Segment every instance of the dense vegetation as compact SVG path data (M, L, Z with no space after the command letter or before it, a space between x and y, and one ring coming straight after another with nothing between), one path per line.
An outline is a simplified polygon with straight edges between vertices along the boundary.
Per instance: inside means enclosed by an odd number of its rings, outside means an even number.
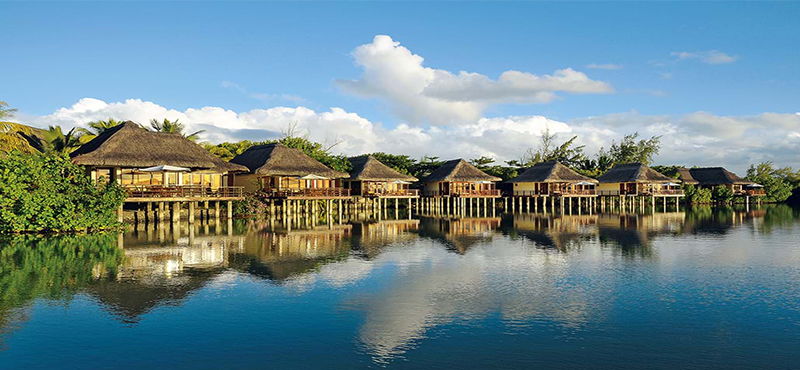
M0 160L0 233L23 232L65 232L104 229L114 227L117 223L116 212L125 197L124 190L115 183L99 186L95 185L82 167L75 165L64 155L28 154L15 151Z
M24 235L0 237L0 328L8 326L3 321L9 317L8 311L23 306L36 298L59 299L68 298L92 281L108 273L113 274L116 268L123 260L123 251L117 247L116 235L108 233L49 237L31 235Z

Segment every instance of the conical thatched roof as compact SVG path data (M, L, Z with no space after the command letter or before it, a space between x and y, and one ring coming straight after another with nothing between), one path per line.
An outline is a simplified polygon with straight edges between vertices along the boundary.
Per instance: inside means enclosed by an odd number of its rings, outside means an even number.
M412 176L403 174L389 167L371 156L364 155L362 156L348 158L354 168L350 172L350 180L371 181L401 181L414 182L419 180Z
M597 183L597 180L582 175L556 161L550 161L539 163L528 169L517 177L507 182L533 182L556 183L571 183L583 181Z
M227 172L240 171L246 171L244 167L227 163L214 156L202 147L178 134L157 132L150 131L131 121L127 121L117 126L109 129L71 153L73 163L80 165L138 168L167 165L197 169L205 169L220 168Z
M449 160L443 164L424 180L426 182L455 182L500 181L503 179L489 175L462 159Z
M298 176L315 175L331 179L343 178L347 178L349 174L330 169L318 161L310 157L300 150L288 147L280 143L273 143L264 145L254 146L232 159L231 162L242 165L248 168L251 173L268 176Z
M648 183L653 182L658 183L675 182L679 181L668 177L660 173L641 163L629 163L615 166L597 179L601 183L613 183L636 182Z
M678 170L681 181L687 184L712 185L723 185L727 184L732 185L748 185L755 184L751 181L747 180L741 178L735 174L721 167L712 167L708 168L694 168L690 169L682 168Z

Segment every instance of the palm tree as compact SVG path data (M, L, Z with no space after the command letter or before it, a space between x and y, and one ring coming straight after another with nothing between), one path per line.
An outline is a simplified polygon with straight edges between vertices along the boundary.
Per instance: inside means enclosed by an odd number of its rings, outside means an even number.
M161 123L156 119L151 119L150 123L152 128L154 131L179 134L188 140L195 141L199 138L199 134L205 132L205 130L200 130L193 133L189 134L184 133L185 125L177 120L178 119L171 121L166 118L165 117Z
M7 108L8 104L4 101L0 101L0 153L7 153L14 150L18 150L27 153L33 153L37 151L36 147L33 145L34 131L32 127L13 122L8 122L4 120L13 116L17 109Z
M49 126L48 130L42 135L44 139L43 144L44 150L47 152L67 154L78 148L82 143L78 128L72 128L68 133L64 134L60 126Z
M77 128L77 136L79 136L82 143L85 143L93 139L103 133L107 130L111 128L115 127L123 123L123 121L118 121L112 118L107 119L109 120L100 120L91 122L87 124L88 128Z

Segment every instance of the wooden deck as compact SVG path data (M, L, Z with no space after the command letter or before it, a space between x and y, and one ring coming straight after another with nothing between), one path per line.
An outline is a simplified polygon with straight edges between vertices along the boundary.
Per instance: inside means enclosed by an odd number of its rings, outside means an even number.
M491 189L489 190L480 190L458 191L444 192L438 191L423 191L423 196L428 197L432 197L473 198L499 198L501 195L501 189Z
M243 187L227 187L213 188L201 186L189 185L183 186L129 186L124 188L128 195L124 201L129 203L144 202L177 202L200 201L220 201L239 200L243 199Z
M270 198L283 199L292 199L290 200L305 199L311 200L320 199L346 199L350 197L350 190L342 188L304 188L302 189L264 189L263 191L267 193Z

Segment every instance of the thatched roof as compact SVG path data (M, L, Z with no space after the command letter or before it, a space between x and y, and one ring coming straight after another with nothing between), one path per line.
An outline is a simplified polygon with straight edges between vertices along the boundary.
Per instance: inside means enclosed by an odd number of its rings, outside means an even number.
M401 181L414 182L419 180L412 176L403 174L389 167L371 156L364 155L362 156L348 158L354 168L350 172L350 180L369 181Z
M219 168L227 172L240 171L246 171L244 167L227 163L216 157L197 144L177 134L150 131L131 121L126 121L118 126L108 129L70 154L74 163L80 165L138 168L167 165L197 169L206 169Z
M601 183L624 183L628 182L653 183L678 182L678 180L668 177L660 173L641 163L629 163L615 166L597 179Z
M550 161L539 163L529 168L515 178L507 182L532 182L555 183L571 183L583 181L597 183L597 180L582 175L556 161Z
M302 151L298 149L290 148L280 143L273 143L264 145L254 146L232 159L231 162L242 165L248 168L251 173L268 176L298 176L315 175L332 179L350 177L347 173L336 171L327 167L318 161L308 156Z
M682 168L678 170L680 179L686 184L703 185L713 186L714 185L748 185L755 184L751 181L747 180L741 178L735 174L721 167L711 167L709 168L694 168L690 169Z
M423 180L426 182L455 182L500 181L503 179L489 175L462 159L449 160L443 164L431 174Z

